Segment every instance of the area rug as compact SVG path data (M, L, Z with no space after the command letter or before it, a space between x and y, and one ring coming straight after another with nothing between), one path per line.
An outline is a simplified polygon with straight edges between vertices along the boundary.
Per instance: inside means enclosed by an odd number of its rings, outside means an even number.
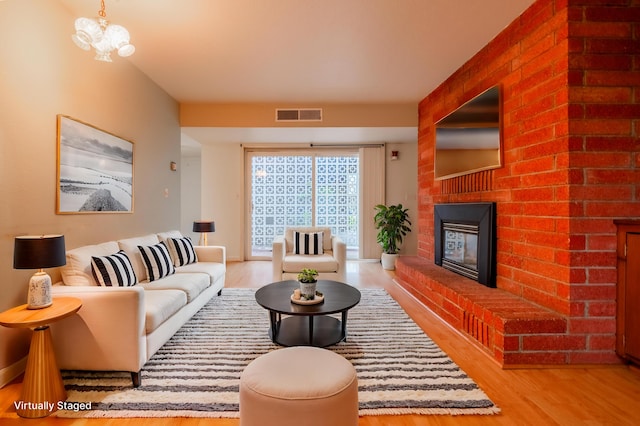
M68 393L68 409L56 412L59 417L99 417L112 418L135 417L239 417L239 380L241 372L254 358L280 347L272 343L268 335L268 313L256 303L253 289L224 289L222 297L215 297L187 323L151 358L142 371L142 385L133 389L129 373L63 371L63 377ZM407 414L459 415L468 414L494 414L500 411L485 394L415 323L385 290L363 288L361 301L348 315L347 340L328 348L349 360L356 368L359 387L360 415Z

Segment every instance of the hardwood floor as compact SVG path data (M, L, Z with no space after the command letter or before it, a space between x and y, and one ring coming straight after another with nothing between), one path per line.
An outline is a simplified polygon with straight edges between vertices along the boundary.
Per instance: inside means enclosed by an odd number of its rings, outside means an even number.
M640 371L626 365L503 370L485 353L462 335L449 327L393 282L393 273L382 270L378 262L350 262L348 268L348 283L361 287L383 287L397 300L414 320L488 395L502 410L501 414L492 416L375 416L361 417L360 426L469 425L635 425L640 423ZM19 396L20 383L17 381L0 390L0 425L22 424L90 426L156 426L168 424L183 426L238 426L238 419L103 419L81 420L48 418L35 421L17 418L12 404ZM270 262L242 262L228 264L227 287L259 287L271 281Z

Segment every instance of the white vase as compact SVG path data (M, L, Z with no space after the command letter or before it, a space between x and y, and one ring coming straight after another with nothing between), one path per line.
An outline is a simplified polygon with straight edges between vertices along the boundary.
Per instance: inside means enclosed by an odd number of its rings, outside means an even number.
M311 300L315 298L316 288L317 282L308 283L304 282L299 282L300 287L301 295L307 299L311 299Z
M381 261L383 269L386 270L395 270L395 265L398 254L394 254L382 253L381 257Z

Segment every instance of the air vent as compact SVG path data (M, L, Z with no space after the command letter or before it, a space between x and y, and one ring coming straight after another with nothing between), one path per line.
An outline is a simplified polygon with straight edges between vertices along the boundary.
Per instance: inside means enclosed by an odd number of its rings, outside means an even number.
M276 109L276 121L280 122L287 121L285 122L298 121L322 121L322 108L307 108L305 109Z

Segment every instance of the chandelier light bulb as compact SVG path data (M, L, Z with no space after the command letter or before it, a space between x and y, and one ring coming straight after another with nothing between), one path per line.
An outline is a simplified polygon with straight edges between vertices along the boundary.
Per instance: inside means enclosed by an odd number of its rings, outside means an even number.
M88 51L92 46L96 52L95 59L100 61L111 62L111 51L117 50L118 55L122 57L130 56L135 52L135 48L130 42L129 32L123 26L110 24L106 17L104 0L101 0L101 9L97 18L93 19L83 17L76 19L75 24L76 33L72 35L72 39L75 44L82 49Z

